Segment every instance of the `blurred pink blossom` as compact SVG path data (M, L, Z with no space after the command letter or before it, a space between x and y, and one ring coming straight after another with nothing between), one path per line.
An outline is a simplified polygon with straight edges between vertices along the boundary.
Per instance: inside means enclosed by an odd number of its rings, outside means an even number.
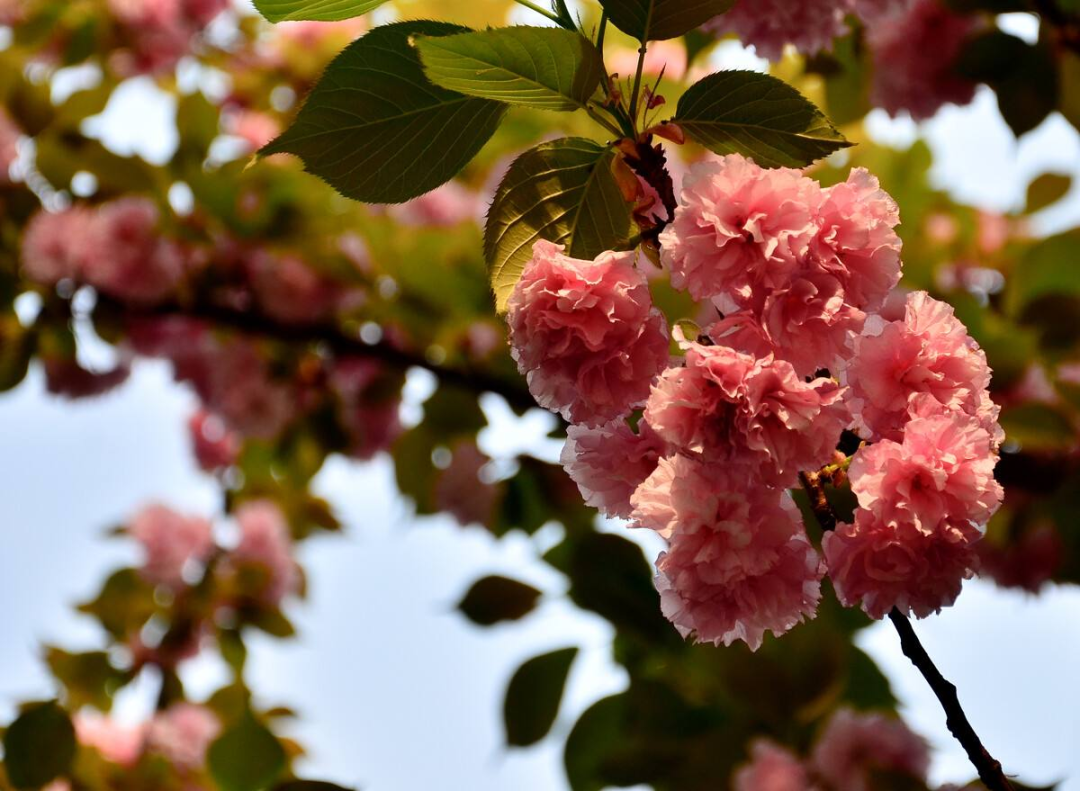
M926 741L910 731L902 721L879 714L857 714L847 709L841 709L833 715L813 751L812 762L815 771L827 782L831 791L874 791L871 774L876 771L901 774L925 783L929 764L929 753Z
M212 525L208 520L197 517L186 517L162 505L151 505L136 514L127 527L132 537L142 545L145 555L141 573L151 583L179 590L185 587L184 570L189 563L205 561L215 549Z
M300 585L299 569L292 555L293 547L288 524L279 506L268 500L246 502L237 509L236 519L240 529L240 542L228 555L229 564L236 567L257 567L267 575L260 591L254 592L257 597L270 606L278 606L286 596L297 593Z

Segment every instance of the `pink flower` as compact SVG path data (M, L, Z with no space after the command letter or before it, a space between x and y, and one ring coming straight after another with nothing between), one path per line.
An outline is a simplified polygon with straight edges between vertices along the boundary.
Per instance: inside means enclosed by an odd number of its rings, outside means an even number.
M662 611L684 636L695 633L697 641L729 644L743 639L753 651L760 647L765 630L779 636L807 617L813 617L820 597L821 562L805 535L797 508L785 492L755 484L752 472L738 466L710 465L680 455L660 460L656 470L632 496L633 518L640 526L653 529L669 540L669 550L658 557L657 568Z
M820 270L810 269L794 278L788 288L775 291L767 297L761 312L761 320L776 356L790 362L798 375L805 377L823 369L836 369L838 363L851 357L855 336L862 330L866 317L865 313L847 303L845 290L837 278Z
M684 366L669 368L658 380L646 405L645 419L662 439L685 452L699 454L708 462L744 464L752 469L755 476L769 485L784 486L795 484L799 471L817 469L829 461L848 418L841 388L824 377L807 382L800 378L789 363L769 357L758 359L725 347L688 343Z
M883 618L893 607L921 618L952 604L960 592L963 580L973 576L977 563L974 544L982 537L980 531L968 522L943 521L936 525L919 527L907 522L886 522L869 510L859 508L856 512L854 524L843 523L823 536L822 545L830 577L839 600L846 606L855 606L861 602L862 609L873 618Z
M178 247L170 241L163 239L158 230L159 215L156 206L145 198L125 198L99 207L92 225L92 238L83 263L83 278L91 285L116 298L138 303L158 303L172 296L185 273L185 260Z
M457 181L451 181L439 187L405 203L387 206L387 214L398 222L405 225L427 227L451 227L466 222L473 222L483 214L484 206L478 194Z
M696 300L723 296L739 304L747 304L755 288L772 288L789 284L790 277L806 253L817 229L814 219L821 200L821 187L795 170L783 168L764 170L745 157L735 154L692 165L684 179L679 208L672 223L660 235L662 261L670 272L673 287L688 290Z
M491 525L500 491L490 481L482 479L482 469L492 460L481 452L473 440L461 440L452 447L450 465L440 472L435 483L435 502L438 509L452 515L462 527L474 524Z
M208 472L212 472L233 465L236 461L240 451L241 441L239 436L228 428L224 421L216 415L201 410L190 418L188 424L195 457L201 469Z
M869 324L855 343L855 355L841 376L849 385L849 401L859 432L868 439L898 439L905 424L915 415L958 413L976 417L998 444L1002 436L997 423L998 408L989 399L990 370L983 353L947 304L933 299L924 292L913 292L907 296L904 320L887 323Z
M654 471L660 458L668 453L667 444L642 420L636 432L622 420L597 428L571 426L567 431L568 438L561 455L561 462L568 474L578 486L587 505L597 508L609 517L629 518L632 509L630 500L634 492Z
M605 253L592 262L563 256L563 247L543 240L534 245L532 257L508 302L508 318L513 355L538 403L574 422L596 427L626 414L646 399L652 380L669 359L669 347L663 315L653 307L645 277L633 265L635 253Z
M237 509L236 518L241 534L240 543L230 552L229 559L234 566L259 568L265 575L259 590L253 592L257 597L270 606L278 606L286 596L299 592L300 574L292 555L292 540L285 517L277 505L267 500L258 500L245 503Z
M401 434L403 430L399 419L401 383L376 360L359 357L349 357L336 360L329 376L330 387L337 397L337 414L346 432L350 444L348 451L351 457L362 460L370 459L380 452L388 449Z
M734 791L810 791L811 787L807 771L800 761L789 751L767 740L756 740L751 747L751 761L737 770L734 776Z
M208 747L217 737L221 730L221 724L216 715L204 706L187 703L177 703L155 716L148 726L146 741L149 750L166 758L182 773L196 772L204 766Z
M284 323L297 324L315 323L332 314L341 291L341 286L322 276L306 263L293 255L276 256L259 249L253 253L246 263L251 284L260 307L267 315Z
M81 207L76 207L56 213L39 212L30 220L23 234L21 256L22 268L28 278L44 285L54 285L64 279L72 280L80 278L84 260L91 243L92 211Z
M118 724L104 715L88 712L79 712L72 719L79 744L94 749L107 761L125 768L131 768L139 761L144 749L146 730L144 726L126 727Z
M880 186L877 178L862 168L853 168L849 174L848 179L825 190L818 221L820 229L814 243L814 256L824 270L840 281L846 303L865 312L876 312L899 281L901 272L900 256L902 243L894 229L900 222L898 205Z
M955 415L914 419L906 426L902 443L885 440L864 448L855 455L849 470L850 485L861 507L873 511L880 520L908 522L919 529L929 531L942 520L984 525L1000 505L1004 490L992 475L997 461L992 449L990 435L971 418Z
M740 0L731 10L708 23L704 28L719 36L734 33L746 45L754 47L758 55L773 61L781 60L785 44L791 43L800 53L812 55L824 50L831 50L833 40L850 32L844 20L847 14L855 14L868 21L876 20L903 7L907 0L802 0L796 3L789 0Z
M928 746L923 739L910 731L902 721L877 714L858 714L842 708L834 714L813 751L812 761L814 769L829 785L833 791L873 791L872 772L886 772L904 775L925 783L929 764Z
M182 356L174 361L182 378L190 378L210 411L220 415L230 427L248 437L271 439L279 435L297 415L297 392L289 383L271 378L267 360L253 342L244 339L208 340L201 354L189 360Z
M181 515L164 506L151 505L138 513L132 520L128 527L129 534L144 547L145 557L141 572L145 579L156 585L161 585L177 590L185 588L184 569L191 563L201 563L211 555L215 547L211 523L206 519Z
M77 360L66 357L50 357L42 355L48 392L74 400L101 396L111 391L125 382L130 374L130 365L126 360L119 362L113 369L102 371L92 371L82 367Z
M280 134L281 130L281 124L275 117L267 113L246 109L239 109L226 113L224 117L229 133L242 139L252 151L260 149Z
M945 103L968 104L974 96L976 84L954 72L954 65L966 41L980 26L978 15L957 15L938 0L915 0L906 14L891 17L883 24L871 25L867 32L867 42L872 52L874 65L872 101L894 116L906 110L917 120L929 118Z

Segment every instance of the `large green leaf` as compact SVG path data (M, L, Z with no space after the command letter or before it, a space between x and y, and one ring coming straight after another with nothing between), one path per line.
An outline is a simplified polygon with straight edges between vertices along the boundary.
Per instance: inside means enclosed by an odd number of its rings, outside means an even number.
M3 743L7 778L15 788L39 788L69 771L76 751L76 738L72 723L66 712L53 701L26 708L4 734Z
M716 16L725 12L734 4L734 0L600 0L612 23L622 31L641 41L672 39L688 33Z
M325 180L345 196L371 203L400 203L429 191L451 179L472 159L497 128L507 107L501 103L463 95L432 85L424 75L417 51L409 44L414 36L437 36L462 32L463 28L449 24L422 21L398 23L377 28L349 46L330 65L289 129L261 150L260 154L291 153L301 157L307 170Z
M249 712L243 715L237 724L225 732L210 745L207 754L207 764L211 774L221 791L260 791L269 787L280 776L286 765L286 753L277 738Z
M418 39L416 43L427 77L435 84L462 94L542 109L569 111L581 107L591 98L604 74L603 60L594 45L581 34L558 28L526 27L522 26L464 33L448 36Z
M531 254L533 244L540 239L566 245L568 255L592 259L606 250L625 249L631 234L632 216L611 170L613 155L611 150L590 140L579 138L565 138L543 144L525 153L512 164L499 187L488 215L485 233L485 252L498 309L502 311Z
M719 154L739 153L752 158L760 165L767 167L801 167L850 145L818 108L793 88L775 77L751 71L724 71L707 76L689 89L679 101L675 120L691 139Z
M578 648L570 647L535 657L527 661L516 671L509 684L504 703L504 719L507 743L513 746L529 746L541 740L549 731L557 716L570 667L578 652Z
M253 0L257 10L267 19L272 22L304 20L313 21L338 21L363 15L385 4L388 0Z

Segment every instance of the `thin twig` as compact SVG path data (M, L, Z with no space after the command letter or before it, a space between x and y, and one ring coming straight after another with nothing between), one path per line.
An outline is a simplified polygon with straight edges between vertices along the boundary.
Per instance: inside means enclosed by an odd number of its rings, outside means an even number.
M637 109L645 59L647 51L647 44L643 41L638 52L639 54L631 97L629 113L632 122L636 125L637 119Z
M515 0L518 4L544 16L550 20L562 26L564 21L553 13L527 0Z
M999 762L987 751L968 719L959 701L955 685L944 678L919 640L908 618L894 607L888 616L899 636L902 650L924 677L938 699L946 715L947 727L964 749L982 781L990 791L1014 791ZM800 480L809 497L811 507L823 530L828 531L834 530L837 524L837 516L825 496L825 475L819 472L800 473Z

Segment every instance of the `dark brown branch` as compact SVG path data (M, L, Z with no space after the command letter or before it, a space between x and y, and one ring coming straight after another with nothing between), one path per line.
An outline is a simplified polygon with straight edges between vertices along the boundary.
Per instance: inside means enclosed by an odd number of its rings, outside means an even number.
M1003 771L1001 764L987 751L968 719L959 701L955 685L943 677L921 643L908 618L894 607L888 616L899 636L902 650L924 677L938 699L946 715L947 727L964 749L982 781L990 791L1013 791L1013 787ZM821 472L800 473L801 482L810 499L811 507L823 530L828 531L836 529L837 518L825 495L824 480L827 476L823 476Z
M146 319L172 317L184 317L208 322L218 326L291 344L322 344L338 355L372 358L401 369L416 367L434 373L443 383L478 392L490 392L501 396L516 408L535 407L535 402L526 388L512 381L476 369L444 366L434 363L421 354L400 348L384 340L370 344L346 334L341 327L331 323L301 323L283 324L261 314L205 303L189 304L170 303L146 307L125 303L99 296L94 315L116 320Z
M903 652L920 672L933 690L946 714L946 724L951 733L964 748L971 762L977 770L980 778L990 791L1012 791L1013 787L1003 771L1001 764L987 751L968 719L959 701L956 686L944 678L922 645L908 618L894 607L888 616L899 635Z

